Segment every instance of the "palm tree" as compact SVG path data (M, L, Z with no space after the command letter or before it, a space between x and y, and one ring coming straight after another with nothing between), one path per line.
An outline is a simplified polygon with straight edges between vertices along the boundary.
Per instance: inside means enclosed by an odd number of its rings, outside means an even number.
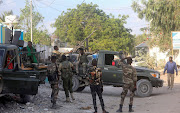
M13 11L12 10L10 11L6 11L2 13L4 14L1 14L0 18L0 22L5 22L5 17L11 15L13 15Z

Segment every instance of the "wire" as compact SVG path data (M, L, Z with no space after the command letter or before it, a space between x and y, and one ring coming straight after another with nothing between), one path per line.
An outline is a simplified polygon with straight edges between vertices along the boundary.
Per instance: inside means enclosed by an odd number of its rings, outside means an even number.
M48 5L42 2L38 1L39 2L45 5L45 6L49 7L59 12L63 12L59 10L49 5L50 6L47 6ZM39 8L44 8L46 7L41 7L37 5Z
M15 1L11 1L13 2L5 3L5 2L2 4L0 6L9 5L7 4L15 3Z
M52 5L55 1L56 0L52 1L49 5L46 6L48 7Z
M32 0L37 11L38 12L39 12L35 3L34 0ZM42 22L42 23L44 26L46 30L48 30L45 25L43 21Z

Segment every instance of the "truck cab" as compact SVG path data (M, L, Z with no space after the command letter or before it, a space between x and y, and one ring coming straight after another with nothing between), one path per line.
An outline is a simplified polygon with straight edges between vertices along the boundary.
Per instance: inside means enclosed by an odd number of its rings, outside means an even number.
M22 64L20 60L21 53L18 46L10 44L0 44L0 94L5 94L10 93L24 95L36 95L38 92L38 87L40 83L44 81L46 75L46 70L38 70L38 68L22 68ZM10 62L8 62L8 58L10 55ZM11 65L11 68L9 68L9 65ZM42 79L43 77L44 79Z

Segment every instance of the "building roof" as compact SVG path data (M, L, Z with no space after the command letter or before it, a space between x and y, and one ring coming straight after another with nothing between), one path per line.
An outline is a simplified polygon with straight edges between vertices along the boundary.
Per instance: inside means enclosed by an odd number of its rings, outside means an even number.
M148 47L148 46L146 42L142 42L142 43L136 46L136 48L139 48Z

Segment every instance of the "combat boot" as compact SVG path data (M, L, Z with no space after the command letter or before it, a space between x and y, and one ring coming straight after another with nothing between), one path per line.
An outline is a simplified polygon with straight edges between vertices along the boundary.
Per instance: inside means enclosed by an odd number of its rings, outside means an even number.
M70 98L68 97L66 97L66 102L70 102Z
M120 106L118 110L115 112L122 112L122 107L124 106L120 104Z
M56 103L53 103L51 109L56 109L57 107Z
M69 94L71 95L72 100L76 100L75 99L73 95L73 93Z
M132 105L129 105L129 112L134 112L133 108L132 110Z

